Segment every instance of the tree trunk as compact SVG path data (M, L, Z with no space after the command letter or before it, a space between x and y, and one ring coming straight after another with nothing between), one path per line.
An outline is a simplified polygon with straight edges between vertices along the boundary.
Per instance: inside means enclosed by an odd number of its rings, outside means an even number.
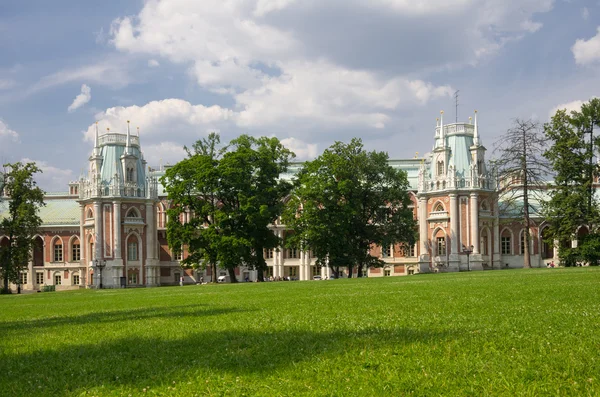
M213 283L217 283L217 276L218 278L217 272L217 268L216 261L215 263L211 263L211 269L212 277L211 282Z
M361 278L362 276L362 270L364 266L364 264L361 264L357 265L357 278Z
M348 269L348 278L352 278L353 276L353 267L350 263L347 267Z
M235 274L235 269L233 268L228 268L227 270L229 274L231 284L232 283L237 283L238 281Z
M522 166L523 178L523 187L524 221L525 227L524 240L524 268L531 268L530 247L530 218L529 214L528 191L528 185L527 162L527 146L526 133L524 130L523 135L523 162Z

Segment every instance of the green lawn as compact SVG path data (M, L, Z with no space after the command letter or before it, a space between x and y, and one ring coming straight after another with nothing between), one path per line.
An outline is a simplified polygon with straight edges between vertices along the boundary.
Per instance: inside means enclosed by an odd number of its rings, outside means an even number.
M0 396L112 395L336 395L492 395L600 395L600 268L562 269L512 270L346 280L179 287L144 289L57 292L15 296L0 296Z

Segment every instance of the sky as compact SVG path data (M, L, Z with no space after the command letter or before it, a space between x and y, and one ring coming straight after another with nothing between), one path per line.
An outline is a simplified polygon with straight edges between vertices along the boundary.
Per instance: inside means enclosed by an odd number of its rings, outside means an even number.
M93 132L96 121L101 131L126 132L126 121L139 128L141 145L148 165L173 164L184 157L183 145L189 146L212 131L219 132L224 143L242 134L278 137L302 161L312 159L337 140L347 142L354 137L361 138L367 150L387 151L392 159L421 157L432 149L436 119L444 109L444 122L465 121L477 110L481 139L491 158L495 141L508 129L515 118L530 118L545 123L557 108L574 109L600 93L600 0L146 0L0 0L0 159L2 163L34 160L43 171L37 181L46 191L66 191L68 182L80 178L93 146ZM458 90L458 115L453 95Z

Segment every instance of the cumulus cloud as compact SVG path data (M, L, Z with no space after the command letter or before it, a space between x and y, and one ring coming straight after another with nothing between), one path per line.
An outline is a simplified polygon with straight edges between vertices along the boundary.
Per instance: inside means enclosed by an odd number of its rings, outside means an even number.
M290 150L295 153L297 160L310 160L316 158L318 155L318 148L317 144L313 144L307 143L299 139L292 137L280 140L284 146Z
M112 131L125 133L127 126L127 120L131 120L131 128L135 131L135 127L139 127L141 131L141 138L143 142L147 137L151 138L150 143L155 142L157 138L167 135L173 137L188 138L188 142L205 135L207 130L216 129L229 122L234 116L234 111L215 105L207 107L203 105L193 105L185 100L177 99L166 99L159 101L153 101L141 106L113 107L96 115L102 134L108 127ZM94 139L95 124L91 124L84 133L84 139L91 143Z
M557 110L566 110L567 114L570 114L571 111L581 111L581 108L583 104L587 102L588 101L579 100L575 100L573 101L561 104L555 107L549 112L549 116L551 117L555 114Z
M151 67L159 67L160 65L160 64L157 60L153 59L149 59L151 60L148 60L148 66Z
M87 103L91 100L91 88L85 84L84 83L81 87L81 91L79 95L76 96L74 100L68 108L68 112L72 112L81 107Z
M62 169L52 165L46 161L27 158L24 158L20 161L24 163L31 162L35 162L38 167L42 170L42 173L36 175L35 178L40 187L47 190L54 191L68 191L68 183L75 179L73 170L69 169Z
M9 141L17 143L18 141L19 143L19 134L15 131L9 128L7 124L1 119L0 120L0 141L5 140L5 139Z
M175 164L186 157L188 155L183 148L183 145L172 141L163 141L155 144L145 145L141 146L146 160L152 163L148 165L155 167L166 164Z
M600 27L598 27L597 34L588 40L582 39L577 39L575 43L571 49L573 53L576 63L580 65L588 65L600 61Z

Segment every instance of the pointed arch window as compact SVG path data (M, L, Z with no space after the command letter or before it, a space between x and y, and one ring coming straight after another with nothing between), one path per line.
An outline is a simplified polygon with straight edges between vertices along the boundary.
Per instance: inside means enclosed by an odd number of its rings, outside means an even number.
M437 162L437 175L443 175L444 173L444 162L441 160Z
M79 239L75 238L72 242L71 247L71 262L79 262L81 258L81 251Z
M437 203L435 206L433 211L436 212L443 212L445 211L443 205L441 203Z
M62 241L58 238L54 240L53 245L53 261L56 262L62 262L63 260L63 248Z
M137 261L139 260L138 249L138 242L136 236L132 235L128 238L127 245L127 257L128 261Z

